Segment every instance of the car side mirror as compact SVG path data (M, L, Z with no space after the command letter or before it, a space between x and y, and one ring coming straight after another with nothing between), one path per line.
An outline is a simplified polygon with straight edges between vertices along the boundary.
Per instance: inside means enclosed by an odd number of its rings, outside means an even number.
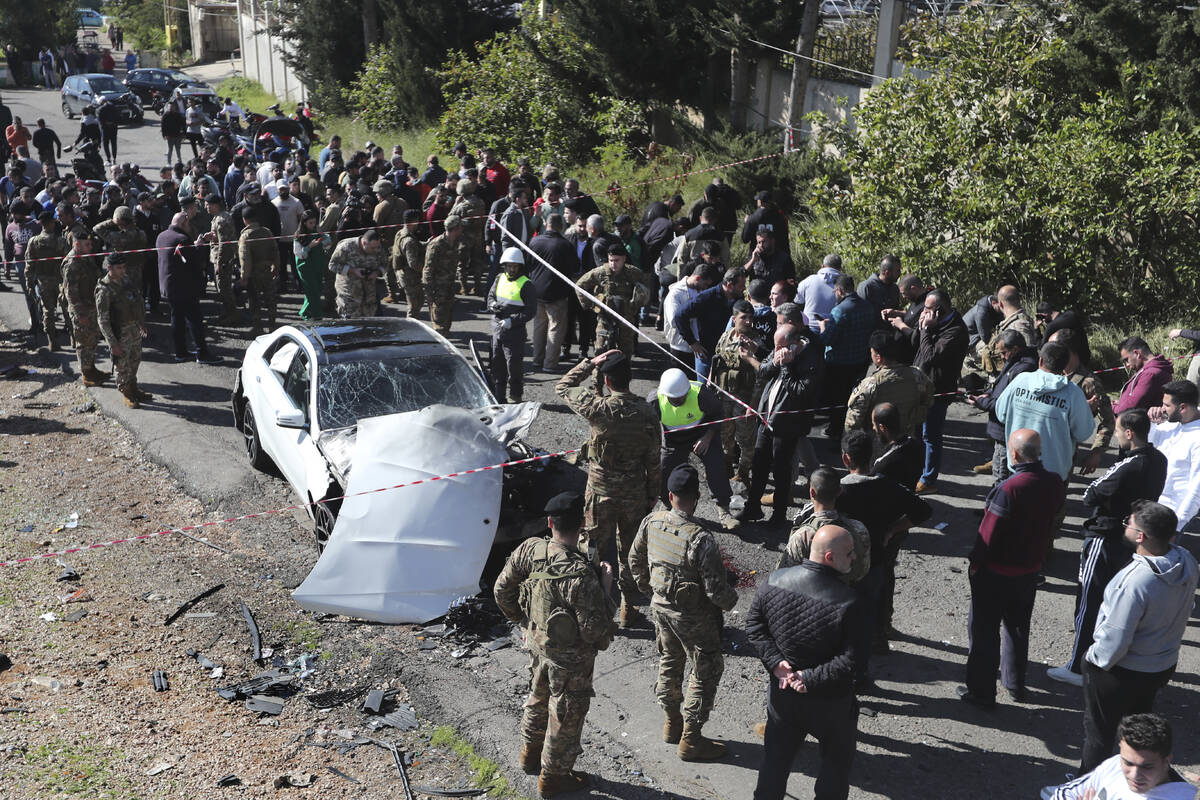
M277 410L275 416L277 426L282 428L303 429L307 427L305 417L302 411L295 409Z

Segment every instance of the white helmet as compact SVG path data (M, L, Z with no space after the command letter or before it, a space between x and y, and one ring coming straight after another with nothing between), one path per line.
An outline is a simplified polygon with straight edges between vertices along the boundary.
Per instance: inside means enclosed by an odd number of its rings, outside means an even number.
M680 369L676 368L672 368L664 372L660 379L659 388L659 392L664 395L671 398L679 398L687 395L690 389L690 383L684 372Z
M524 265L525 262L522 251L516 247L509 247L504 251L500 260L500 264L513 263Z

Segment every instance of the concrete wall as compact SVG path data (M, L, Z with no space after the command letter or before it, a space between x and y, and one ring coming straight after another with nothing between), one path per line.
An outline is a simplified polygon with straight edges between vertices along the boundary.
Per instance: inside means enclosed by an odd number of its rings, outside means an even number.
M290 67L284 62L283 54L286 43L268 33L270 21L268 10L256 0L237 0L242 73L249 79L257 81L270 93L291 103L302 102L307 96L307 90ZM264 109L253 109L260 112Z
M190 2L188 7L191 36L191 49L195 60L201 62L214 60L228 57L239 49L237 5L233 3Z
M786 103L791 81L791 72L778 68L776 59L764 59L757 62L749 100L750 110L747 116L747 126L761 131L786 127ZM864 88L856 84L813 78L809 78L803 110L804 114L817 110L822 111L832 119L853 121L851 112L862 96Z

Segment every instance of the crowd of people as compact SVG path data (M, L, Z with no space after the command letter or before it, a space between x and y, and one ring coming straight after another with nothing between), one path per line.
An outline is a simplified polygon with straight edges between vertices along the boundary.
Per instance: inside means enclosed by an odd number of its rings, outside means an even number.
M520 158L511 172L491 149L454 148L452 172L430 154L422 167L408 164L400 147L347 149L336 135L313 158L298 148L276 147L265 157L240 150L231 134L189 136L194 153L148 178L135 164L115 164L100 188L30 166L29 143L51 164L59 156L57 136L28 133L0 101L0 124L17 154L0 183L6 276L26 294L31 348L58 349L61 325L71 337L83 383L93 387L113 377L96 366L97 345L107 343L118 388L131 408L151 398L136 381L147 322L169 308L171 339L156 344L177 361L214 362L202 300L212 282L220 308L216 323L255 336L277 325L279 294L299 292L301 320L371 317L391 304L449 334L458 296L480 296L492 330L491 382L498 400L522 401L526 370L561 375L555 392L591 426L586 493L556 497L547 510L552 536L519 546L495 586L504 614L527 628L534 676L522 726L521 766L539 777L543 797L577 788L584 779L574 771L596 655L621 627L640 625L647 596L661 662L656 694L665 714L663 737L687 761L722 759L725 746L703 735L720 680L722 615L737 603L712 532L696 515L700 494L696 455L724 530L755 522L781 533L779 566L758 589L745 627L769 674L764 759L755 798L782 798L793 754L807 733L822 741L817 797L846 797L857 732L856 694L874 691L870 656L889 651L897 561L908 532L932 514L927 497L942 491L943 433L950 404L965 402L987 413L984 473L993 476L970 561L970 650L960 697L983 712L996 707L996 673L1013 702L1024 701L1033 601L1054 539L1062 530L1070 475L1095 473L1115 442L1119 460L1088 487L1073 648L1049 676L1085 687L1083 771L1109 782L1115 766L1141 762L1132 788L1170 781L1170 735L1151 712L1156 691L1170 680L1197 584L1196 561L1177 538L1200 507L1200 418L1195 381L1173 380L1174 365L1135 334L1120 344L1129 379L1113 401L1093 371L1084 314L1043 305L1030 315L1016 286L1001 287L960 314L947 290L930 286L890 254L865 281L856 282L832 253L814 275L799 276L789 252L788 220L764 190L746 214L739 192L716 177L688 209L678 194L609 221L578 181ZM629 391L641 328L659 327L670 364L648 397ZM839 452L835 464L822 464L810 436L819 419ZM1073 782L1051 791L1079 798L1100 783ZM735 235L750 254L732 263ZM1171 335L1200 342L1200 333L1176 329Z
M19 45L10 43L5 46L5 55L13 85L17 88L28 86L49 89L57 89L69 75L100 73L113 74L117 65L115 53L123 49L123 34L118 26L114 25L110 27L110 41L115 29L120 41L111 48L102 48L94 44L81 44L73 42L62 46L33 46L23 43ZM123 57L126 68L131 69L138 65L138 52L131 49Z

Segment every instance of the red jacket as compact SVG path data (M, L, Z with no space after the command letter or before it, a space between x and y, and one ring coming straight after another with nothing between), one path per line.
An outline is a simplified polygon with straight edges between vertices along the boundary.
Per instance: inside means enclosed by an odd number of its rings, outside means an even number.
M1162 355L1156 355L1124 384L1118 400L1113 404L1114 415L1119 415L1125 411L1134 408L1147 409L1161 405L1163 398L1163 387L1173 379L1174 364Z
M484 168L484 177L494 186L494 197L499 198L508 195L510 180L510 171L501 163L497 161L490 166Z
M1065 501L1066 485L1058 474L1047 471L1040 461L1013 465L1013 475L992 489L986 500L984 516L975 545L969 557L971 568L987 569L1000 575L1014 576L1031 574L1040 571L1052 536L1051 525Z

